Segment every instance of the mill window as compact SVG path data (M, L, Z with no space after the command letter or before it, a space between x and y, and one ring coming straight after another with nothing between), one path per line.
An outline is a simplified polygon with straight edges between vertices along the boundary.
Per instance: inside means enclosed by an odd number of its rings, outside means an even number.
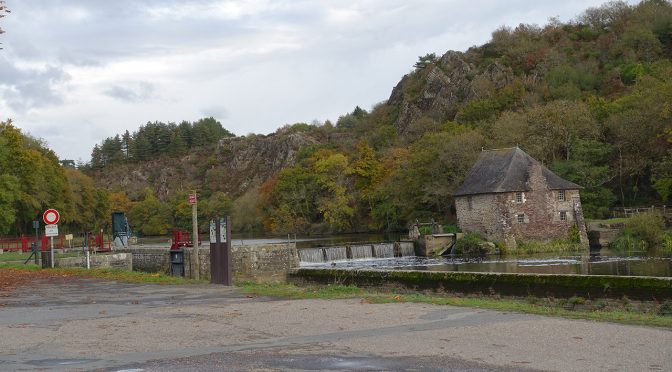
M469 196L467 197L468 209L470 212L473 208L473 203L472 198L473 197Z
M522 203L523 201L523 193L521 192L516 192L515 195L515 202L518 203Z
M563 201L567 200L565 198L565 190L559 190L558 193L558 201Z
M523 214L518 214L517 217L517 221L520 225L521 224L525 222L525 215Z
M567 221L567 212L565 211L561 211L560 214L560 220L563 221Z

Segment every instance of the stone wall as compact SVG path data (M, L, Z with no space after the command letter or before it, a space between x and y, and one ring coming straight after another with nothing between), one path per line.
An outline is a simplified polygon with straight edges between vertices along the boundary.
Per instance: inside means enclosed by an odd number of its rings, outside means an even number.
M102 254L90 255L89 262L91 268L114 268L131 271L133 270L133 255L129 253L116 253L112 254ZM86 268L87 266L86 256L84 255L78 257L55 258L54 267L70 268L75 267Z
M295 243L288 244L269 244L249 246L232 246L232 259L234 280L269 281L284 281L290 269L296 268L300 265ZM135 270L149 272L169 272L169 248L132 248L122 250L132 253L134 261L138 258L139 264L134 266ZM210 280L210 247L199 247L200 279ZM194 278L195 271L194 248L185 248L185 277Z
M504 241L504 228L505 223L504 216L502 216L499 207L499 202L496 194L477 194L479 195L460 196L455 198L456 210L460 229L465 232L475 232L492 241Z
M124 252L131 253L133 257L133 270L138 271L154 273L157 272L168 272L169 262L169 256L167 252L167 248L125 248L123 249L115 249L115 252Z

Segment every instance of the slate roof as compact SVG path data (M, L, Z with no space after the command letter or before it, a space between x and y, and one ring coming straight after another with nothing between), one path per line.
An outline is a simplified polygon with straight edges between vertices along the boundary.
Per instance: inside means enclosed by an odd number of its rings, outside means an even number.
M534 164L540 163L519 148L511 148L482 151L478 159L467 175L464 182L455 192L453 196L459 196L490 193L495 193L525 191L531 191L528 185L529 171ZM542 174L546 179L549 189L557 190L568 189L581 189L582 187L572 182L563 179L552 172L542 165Z

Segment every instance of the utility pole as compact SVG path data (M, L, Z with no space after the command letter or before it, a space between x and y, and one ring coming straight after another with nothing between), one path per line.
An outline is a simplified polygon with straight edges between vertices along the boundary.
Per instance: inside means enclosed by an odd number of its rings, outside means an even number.
M197 197L195 189L190 196L189 201L192 205L192 223L193 227L192 240L194 252L194 257L193 259L195 267L194 274L194 279L200 280L200 265L199 248L198 225L197 216L198 212L197 207Z

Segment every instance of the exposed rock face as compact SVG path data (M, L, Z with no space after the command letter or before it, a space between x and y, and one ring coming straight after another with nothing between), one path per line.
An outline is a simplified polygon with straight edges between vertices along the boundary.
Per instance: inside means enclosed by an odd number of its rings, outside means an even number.
M168 199L176 192L188 191L194 188L199 190L208 189L213 192L222 191L234 196L244 192L251 187L257 186L272 177L284 168L295 165L297 153L302 147L318 143L318 140L305 133L285 133L266 136L262 135L222 139L217 145L214 151L196 151L180 158L161 157L151 161L135 164L126 164L99 172L93 175L99 185L113 190L118 189L123 190L132 198L141 200L143 191L147 187L151 187L162 201Z
M453 120L460 106L472 99L477 98L472 87L472 82L476 77L489 82L494 89L502 88L513 80L513 73L511 69L498 63L490 64L481 75L475 66L467 61L464 54L460 52L450 51L441 57L436 64L430 64L426 68L407 75L395 86L388 101L389 105L397 105L399 109L399 115L395 123L398 134L403 135L411 123L422 116L428 116L439 122Z
M295 165L297 152L303 147L318 143L317 140L302 133L294 133L286 135L276 134L267 136L257 135L258 136L222 139L217 148L217 165L212 168L215 172L207 171L205 182L219 182L223 180L212 179L220 174L226 181L222 183L221 191L232 193L240 193L252 186L259 185L269 178L276 174L285 167L289 167ZM215 191L221 188L213 183L210 188Z

